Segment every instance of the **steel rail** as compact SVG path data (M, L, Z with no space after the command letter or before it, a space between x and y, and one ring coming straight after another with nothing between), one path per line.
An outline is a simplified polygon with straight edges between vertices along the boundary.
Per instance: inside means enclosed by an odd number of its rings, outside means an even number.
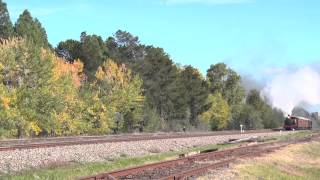
M93 180L113 178L117 179L119 177L123 177L134 174L138 174L146 170L150 170L159 168L166 167L166 168L171 167L188 162L193 161L207 159L217 157L224 157L232 155L238 155L236 152L242 153L245 150L257 148L256 150L264 151L259 149L260 148L273 145L277 143L275 142L270 142L268 143L264 143L250 146L234 148L225 150L206 153L193 155L191 156L177 159L161 162L138 166L136 167L123 169L110 172L106 173L102 173L97 175L80 178L77 180Z
M218 162L200 167L191 169L192 170L188 170L178 173L174 174L158 179L159 180L179 180L184 179L188 177L199 175L204 173L211 169L214 169L229 165L230 163L234 162L238 159L256 156L269 152L272 152L284 146L280 146L278 147L273 147L266 149L262 150L262 151L246 153L246 154L233 158L232 158Z
M100 179L111 180L122 179L130 175L137 175L146 171L152 171L162 167L167 168L188 162L193 162L203 160L208 160L219 157L220 161L215 163L182 171L183 172L176 173L163 177L156 179L183 179L190 176L198 175L202 173L206 172L210 169L213 169L227 165L232 162L240 158L243 158L255 156L268 152L272 152L273 151L292 144L307 142L314 140L320 141L320 134L316 134L302 139L285 141L271 142L258 144L244 147L240 147L219 151L204 153L178 159L149 164L110 172L97 174L97 175L78 178L78 180L102 180ZM223 158L230 156L232 157L226 160ZM233 153L238 152L239 153Z

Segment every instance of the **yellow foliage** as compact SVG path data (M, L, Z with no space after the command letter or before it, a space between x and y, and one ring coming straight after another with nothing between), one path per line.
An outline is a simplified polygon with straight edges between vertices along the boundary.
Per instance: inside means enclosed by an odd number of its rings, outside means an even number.
M207 110L209 111L203 112L200 116L201 120L206 123L210 124L212 129L215 130L221 130L227 127L228 122L230 115L230 109L226 101L222 98L221 94L215 94L213 95L209 95L207 100L206 104L211 104L211 107Z
M99 67L96 73L96 78L100 81L106 80L109 83L113 85L117 85L113 87L119 88L123 88L127 87L132 79L131 71L130 70L126 68L124 64L120 65L119 65L110 59L108 59L103 65Z
M61 59L56 57L56 59L54 62L54 68L53 73L54 71L54 77L58 79L59 78L62 76L69 74L72 76L73 82L76 87L79 87L81 83L81 79L83 70L83 63L79 60L76 61L72 64L65 61Z
M3 105L5 109L9 109L10 102L10 98L2 96L1 95L0 100L1 100Z
M37 135L41 132L42 132L41 128L37 125L35 121L31 122L30 121L29 127L31 131L35 133L35 135Z
M61 58L60 58L56 56L52 53L47 51L47 50L42 49L41 57L44 61L44 59L51 60L54 66L53 73L53 80L56 81L66 75L71 75L73 82L76 87L79 87L81 83L81 80L83 76L83 64L80 60L76 60L72 63L70 63Z

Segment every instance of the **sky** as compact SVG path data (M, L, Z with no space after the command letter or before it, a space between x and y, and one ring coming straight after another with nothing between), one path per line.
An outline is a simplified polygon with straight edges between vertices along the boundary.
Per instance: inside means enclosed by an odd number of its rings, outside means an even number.
M38 18L47 31L49 42L55 46L60 41L72 38L78 40L81 32L86 30L88 34L100 34L104 39L114 33L119 29L125 30L139 37L142 43L162 47L168 53L175 63L197 67L204 75L212 63L223 62L244 76L262 83L271 82L279 75L293 71L297 71L301 68L311 67L315 71L320 72L315 68L319 64L320 58L320 10L320 1L316 0L53 0L49 1L37 0L5 0L14 23L24 9L28 9L34 17Z
M82 30L90 34L97 34L105 38L111 35L119 29L126 30L139 37L142 43L163 47L175 62L184 65L190 64L199 68L204 74L211 64L219 62L224 62L241 73L251 75L257 78L262 78L266 75L279 71L286 66L298 66L313 63L320 60L319 40L320 25L319 21L320 15L320 1L314 0L116 0L53 0L49 1L37 0L6 0L12 18L14 23L24 9L28 9L34 17L38 18L46 29L50 43L54 45L63 40L71 38L78 39Z

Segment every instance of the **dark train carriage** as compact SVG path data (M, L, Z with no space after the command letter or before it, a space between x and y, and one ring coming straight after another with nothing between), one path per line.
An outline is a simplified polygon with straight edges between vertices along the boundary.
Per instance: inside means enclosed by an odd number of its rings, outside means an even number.
M294 116L288 116L285 121L284 124L284 129L287 130L294 130L307 129L311 129L312 127L312 121L310 119L302 117Z

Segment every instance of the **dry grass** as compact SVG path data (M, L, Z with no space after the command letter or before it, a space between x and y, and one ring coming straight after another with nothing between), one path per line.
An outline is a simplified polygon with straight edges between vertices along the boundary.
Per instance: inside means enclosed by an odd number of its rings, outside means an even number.
M320 179L320 142L310 142L301 144L291 145L286 148L265 156L252 159L248 160L242 160L240 164L235 166L232 172L232 176L236 175L235 179L291 179L301 180L300 179L316 180Z

